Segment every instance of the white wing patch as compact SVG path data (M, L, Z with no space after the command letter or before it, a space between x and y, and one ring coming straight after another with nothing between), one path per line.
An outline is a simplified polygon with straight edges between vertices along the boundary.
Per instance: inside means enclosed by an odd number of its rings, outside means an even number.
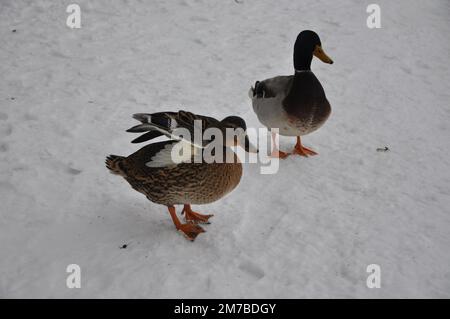
M167 167L174 166L181 163L189 163L193 161L194 156L198 154L199 149L189 142L182 139L180 142L168 144L156 154L152 157L150 161L146 163L146 166L151 167Z

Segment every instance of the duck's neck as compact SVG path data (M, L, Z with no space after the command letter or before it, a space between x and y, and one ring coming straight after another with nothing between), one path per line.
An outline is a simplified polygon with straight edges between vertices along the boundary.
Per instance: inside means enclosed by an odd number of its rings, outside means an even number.
M294 66L296 71L311 71L312 54L306 53L296 53L295 51L294 56Z
M303 73L312 73L312 72L309 68L309 70L304 69L306 70L295 70L295 75L299 75Z

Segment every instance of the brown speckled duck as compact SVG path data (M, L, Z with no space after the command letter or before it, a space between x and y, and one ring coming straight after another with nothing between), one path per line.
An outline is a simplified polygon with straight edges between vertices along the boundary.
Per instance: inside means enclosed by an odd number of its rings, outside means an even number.
M313 55L326 63L333 64L332 60L324 53L319 36L314 31L304 30L298 36L294 48L294 60L295 74L288 76L279 76L254 83L255 87L250 89L249 95L252 100L253 108L260 122L270 129L279 128L279 134L285 136L297 136L297 142L292 153L303 156L318 155L314 151L303 146L300 137L316 130L322 126L328 118L331 112L331 108L321 84L310 68ZM271 133L274 141L273 157L286 158L289 154L278 150L275 141L275 133Z
M230 192L239 184L242 174L242 166L237 157L230 147L239 145L249 152L257 152L256 148L250 143L246 134L246 123L241 117L231 116L219 121L211 117L202 116L183 111L177 112L165 112L150 114L136 113L133 117L142 123L131 128L128 132L145 133L132 142L138 143L150 140L163 135L168 136L170 140L149 144L127 157L111 155L106 158L106 166L112 173L123 176L134 189L143 194L152 202L167 206L170 214L177 230L184 234L186 238L192 241L205 230L197 224L206 224L213 215L205 215L192 211L191 205L207 204L218 200ZM224 133L227 128L236 129L241 135L229 140L224 139L220 144L223 149L224 156L231 155L232 161L219 163L220 161L211 162L206 160L203 154L207 148L214 140L206 140L202 139L198 142L192 138L187 139L175 133L180 128L192 133L199 128L204 132L208 128L218 129ZM184 205L183 211L186 223L181 223L176 214L175 205ZM178 150L187 146L182 152ZM181 155L175 158L173 154Z

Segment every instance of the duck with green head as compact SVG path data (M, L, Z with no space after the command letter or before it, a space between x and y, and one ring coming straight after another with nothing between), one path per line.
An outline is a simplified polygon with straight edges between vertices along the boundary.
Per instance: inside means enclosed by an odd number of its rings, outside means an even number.
M333 60L325 54L319 36L314 31L304 30L298 36L294 48L294 63L295 71L294 75L276 77L256 82L255 87L250 89L249 95L252 100L253 108L260 122L270 129L278 128L280 136L297 136L297 142L292 153L307 157L318 154L314 151L303 146L301 142L301 136L311 133L321 127L327 120L331 112L331 108L321 84L317 78L311 70L311 64L313 55L325 63L333 64ZM276 134L272 132L272 137L274 142L273 157L286 158L289 154L279 150L275 143Z

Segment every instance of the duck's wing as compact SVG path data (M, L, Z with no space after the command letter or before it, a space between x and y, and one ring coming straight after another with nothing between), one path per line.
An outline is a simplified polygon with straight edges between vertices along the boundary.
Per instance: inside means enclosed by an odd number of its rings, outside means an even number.
M158 174L160 168L168 169L175 168L182 163L191 163L195 161L195 156L200 149L195 147L191 144L183 141L167 140L159 142L148 144L134 153L126 157L112 155L108 156L106 162L107 166L113 173L121 175L129 181L133 187L144 184L154 182L154 174Z
M131 142L133 143L139 143L153 139L160 136L165 136L173 140L184 140L195 145L197 147L203 147L211 141L194 141L194 132L198 131L202 134L207 128L216 126L220 123L217 119L184 111L177 112L172 112L144 113L137 113L132 116L142 123L127 130L127 132L140 133L147 132ZM184 136L184 133L189 133L188 136ZM185 131L181 131L180 129L184 129Z
M130 168L134 168L135 170L132 175L135 177L141 175L145 177L149 175L152 169L159 168L173 168L182 163L194 163L195 157L201 150L192 144L185 141L166 140L161 142L154 143L147 145L131 155L126 160L126 166ZM141 174L137 174L138 170Z
M268 128L281 128L286 126L286 113L283 108L283 101L292 87L293 80L294 76L279 76L272 78L256 83L255 88L251 88L249 94L252 101L252 107L260 122Z
M293 76L276 76L278 77L271 78L261 81L256 81L255 86L250 88L249 95L250 99L262 99L275 98L281 96L286 96L292 86Z

